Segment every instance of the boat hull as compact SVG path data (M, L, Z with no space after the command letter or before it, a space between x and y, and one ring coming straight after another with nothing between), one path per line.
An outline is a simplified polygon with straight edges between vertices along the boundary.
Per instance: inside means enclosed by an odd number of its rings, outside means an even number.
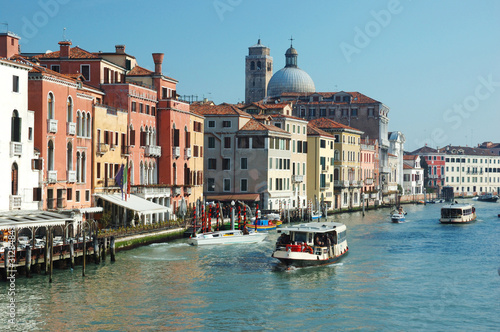
M278 259L279 261L287 266L305 267L326 265L338 262L338 261L348 254L348 249L346 249L344 253L334 257L324 258L318 258L321 256L312 254L308 255L313 257L306 257L302 259L296 257L292 258L288 257L281 257L273 253L272 257Z
M403 214L393 214L391 217L391 221L394 223L401 223L405 222L405 215Z
M461 224L474 222L476 220L476 216L475 213L472 215L460 218L442 218L440 219L440 223L445 224Z
M271 230L275 230L277 226L275 225L258 225L256 226L251 224L247 224L247 228L253 230L254 230L258 232L266 232Z
M194 246L209 245L238 244L236 243L254 243L261 242L267 237L267 233L255 233L245 234L239 233L230 235L230 232L226 231L221 231L223 232L218 232L198 234L196 237L192 237L188 239L188 243Z

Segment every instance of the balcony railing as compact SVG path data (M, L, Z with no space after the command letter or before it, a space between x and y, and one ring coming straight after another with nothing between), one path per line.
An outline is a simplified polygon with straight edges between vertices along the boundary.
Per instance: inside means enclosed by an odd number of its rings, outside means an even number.
M10 195L10 210L19 209L21 208L22 201L22 197L19 195Z
M293 175L292 178L292 182L299 183L303 182L303 180L304 176L302 175Z
M108 147L107 144L103 143L98 143L97 148L97 153L102 155L106 153L108 151Z
M70 135L76 135L76 123L72 122L67 122L67 134Z
M191 195L191 187L184 187L184 191L186 195Z
M364 180L365 185L373 185L374 181L373 182L373 178L368 178Z
M126 146L122 145L121 148L121 154L122 156L126 156L130 155L130 146Z
M58 120L52 119L47 119L47 124L48 132L51 133L57 133L58 129L57 127L58 125Z
M10 156L21 156L22 154L22 143L18 142L15 142L11 141L10 144Z
M173 149L173 153L172 151L173 157L177 158L180 157L180 147L175 147L175 146L171 149Z
M135 194L144 194L145 196L152 195L163 195L170 196L171 194L171 188L166 186L167 185L155 185L151 186L145 185L138 185L134 186L131 186L131 192Z
M348 187L349 185L349 181L345 180L334 180L334 186L337 187Z
M67 181L68 183L72 183L76 182L76 171L67 171Z
M161 146L149 145L147 145L145 150L145 154L146 156L155 157L160 157L161 155Z
M55 170L49 170L47 176L48 183L56 183L57 181L57 171Z
M185 148L185 157L187 158L191 158L191 148Z
M360 186L361 184L361 182L359 181L354 180L350 180L349 182L350 186L357 187L355 186Z

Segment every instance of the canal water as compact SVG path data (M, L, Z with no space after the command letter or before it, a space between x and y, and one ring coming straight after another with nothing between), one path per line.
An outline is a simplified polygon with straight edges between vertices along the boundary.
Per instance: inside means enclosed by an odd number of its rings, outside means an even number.
M55 270L53 283L49 284L47 275L35 275L31 280L20 276L16 281L16 324L11 330L88 331L155 331L168 330L225 331L256 330L300 331L363 330L381 331L436 330L492 331L500 329L500 247L499 224L500 204L475 202L479 221L466 225L443 225L438 222L441 204L404 206L408 213L406 223L391 224L388 209L367 212L365 218L359 213L337 215L330 218L347 224L349 253L340 263L319 267L285 270L271 256L277 233L272 231L266 241L259 244L206 247L191 247L183 240L151 245L118 253L116 262L107 261L101 265L88 264L85 278L81 277L81 265L74 270ZM9 327L6 305L10 298L7 293L8 284L0 283L1 330Z

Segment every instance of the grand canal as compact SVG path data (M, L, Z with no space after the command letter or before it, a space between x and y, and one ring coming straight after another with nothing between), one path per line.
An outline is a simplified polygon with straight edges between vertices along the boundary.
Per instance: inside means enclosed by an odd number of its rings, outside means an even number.
M12 330L48 330L53 331L98 330L128 331L151 330L218 330L282 330L299 331L364 330L462 330L475 331L498 330L500 323L500 247L499 224L500 204L475 202L479 221L466 225L441 225L438 221L441 204L406 206L408 223L391 224L388 209L367 212L364 218L360 213L336 215L330 219L346 223L350 253L339 264L312 268L283 270L275 259L270 257L277 235L275 231L261 244L212 247L190 247L184 240L152 245L118 253L116 262L112 263L108 259L104 264L87 266L86 277L82 278L80 265L73 270L55 270L53 283L49 284L47 275L35 275L31 280L20 276L16 281L16 296L17 324ZM9 300L6 283L1 283L0 301L3 305L0 315L3 328L7 326L6 304Z

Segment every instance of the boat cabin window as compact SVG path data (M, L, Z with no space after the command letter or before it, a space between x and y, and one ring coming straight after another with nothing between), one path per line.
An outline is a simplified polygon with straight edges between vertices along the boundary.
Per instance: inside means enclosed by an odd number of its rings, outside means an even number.
M337 234L337 243L343 243L341 242L346 241L346 230L342 231Z
M462 210L460 209L442 209L441 214L442 218L457 218L462 216Z
M294 233L294 241L297 242L306 242L307 240L307 233L302 233L296 232L298 233Z

